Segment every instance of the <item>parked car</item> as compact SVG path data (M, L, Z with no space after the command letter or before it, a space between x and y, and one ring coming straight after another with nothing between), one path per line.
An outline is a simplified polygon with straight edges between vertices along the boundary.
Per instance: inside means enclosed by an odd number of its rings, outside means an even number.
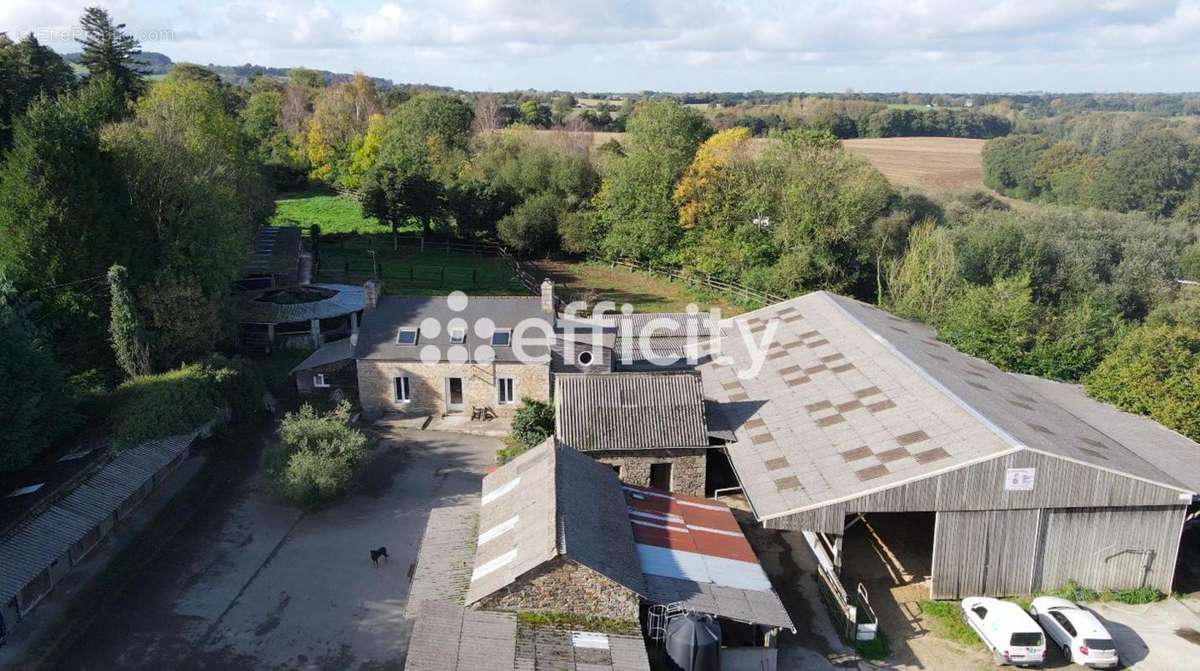
M1019 606L1010 602L988 597L969 597L962 600L961 608L964 619L980 637L993 654L998 664L1009 664L1021 666L1037 666L1043 664L1045 657L1045 640L1041 627Z
M1113 638L1095 615L1068 600L1054 597L1038 597L1030 604L1030 613L1038 622L1053 641L1062 649L1064 656L1068 662L1096 668L1111 668L1119 665L1119 657Z

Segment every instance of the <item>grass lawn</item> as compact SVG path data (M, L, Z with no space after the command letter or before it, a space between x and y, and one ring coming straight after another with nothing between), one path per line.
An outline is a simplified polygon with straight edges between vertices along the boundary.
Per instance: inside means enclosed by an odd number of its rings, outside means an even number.
M737 305L721 297L680 282L672 282L664 278L601 263L586 262L576 263L544 260L528 263L528 269L536 276L548 276L564 289L568 299L581 300L591 303L602 300L612 300L618 307L629 302L637 312L684 312L688 303L696 303L701 310L719 306L724 317L744 312L747 307Z
M353 197L322 188L315 188L305 191L281 194L280 198L276 200L276 211L271 220L271 225L284 226L299 226L306 229L313 224L319 225L323 234L346 233L377 233L391 230L372 217L364 217L359 204Z
M960 603L956 601L944 601L924 600L919 603L922 618L928 623L930 629L936 636L970 647L980 647L982 643L974 631L964 620L961 614Z
M435 243L425 253L412 248L393 250L390 234L349 236L322 240L317 280L321 282L339 282L358 284L372 278L373 272L371 251L375 252L385 293L396 295L442 295L455 290L476 295L525 295L529 293L504 261L496 257L437 251Z

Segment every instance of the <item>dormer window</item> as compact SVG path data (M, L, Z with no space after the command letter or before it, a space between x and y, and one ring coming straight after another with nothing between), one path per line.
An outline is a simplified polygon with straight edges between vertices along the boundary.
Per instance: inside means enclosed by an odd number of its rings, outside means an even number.
M467 330L459 328L449 330L450 344L464 344Z
M418 339L418 330L410 328L401 328L398 333L396 344L399 345L411 346L416 344Z
M511 345L511 330L498 330L493 332L491 340L492 346L507 347Z

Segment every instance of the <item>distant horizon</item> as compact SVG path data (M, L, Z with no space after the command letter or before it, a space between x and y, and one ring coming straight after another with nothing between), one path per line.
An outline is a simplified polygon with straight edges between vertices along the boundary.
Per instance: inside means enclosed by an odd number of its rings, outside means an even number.
M139 0L107 3L116 21L125 23L146 51L165 53L177 62L252 64L283 68L303 66L336 72L360 71L399 83L425 83L468 91L701 92L905 92L1009 95L1053 93L1139 94L1196 92L1198 85L1184 73L1200 72L1200 54L1192 47L1200 29L1200 0L1148 0L1144 2L1028 2L852 0L836 4L800 3L784 8L768 0L674 2L670 0L532 3L513 0L332 0L268 1L219 0L202 8ZM83 8L97 0L11 0L0 7L0 24L15 39L29 32L62 53L78 50L73 40Z

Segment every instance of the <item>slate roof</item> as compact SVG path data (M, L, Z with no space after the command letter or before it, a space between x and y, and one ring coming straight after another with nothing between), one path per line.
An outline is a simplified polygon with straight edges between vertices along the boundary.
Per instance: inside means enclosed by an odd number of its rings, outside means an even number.
M519 623L513 613L470 610L446 603L431 601L423 604L413 628L405 665L406 671L531 671L543 669L558 671L650 671L644 641L638 636L577 632Z
M308 321L312 319L325 319L343 316L363 309L365 305L364 289L360 286L341 284L314 284L303 287L277 288L240 295L235 310L240 323L268 323L273 324ZM282 304L260 299L275 293L305 289L307 287L334 292L329 298L304 303Z
M0 603L6 603L104 520L114 514L124 501L154 477L162 468L188 449L198 434L194 432L151 441L123 451L83 482L69 494L16 529L0 542Z
M636 593L644 593L644 585L616 474L609 468L572 449L557 447L551 438L488 475L483 479L475 566L465 600L470 605L516 581L519 577L559 555L589 568Z
M362 316L355 359L399 361L423 361L422 352L434 352L426 347L433 345L441 358L433 361L449 361L452 347L457 348L464 361L476 361L477 347L490 344L492 330L510 330L531 320L542 323L547 331L532 327L524 340L524 352L531 357L548 357L549 347L543 336L549 330L549 319L542 311L539 297L500 297L470 296L463 310L453 310L448 297L418 297L382 296L376 308L366 310ZM429 324L437 323L438 329L422 329L416 345L398 345L396 341L400 328L420 328L428 319ZM496 362L518 362L515 347L492 347ZM457 345L450 344L450 329L459 326L467 331L465 343Z
M598 450L653 449L709 446L702 381L698 373L679 373L628 373L555 376L556 432L561 444L583 451Z
M1023 380L937 341L933 332L925 326L893 316L873 306L823 292L815 292L739 316L724 325L721 354L735 365L713 360L702 365L706 396L713 401L712 412L722 416L713 423L733 431L737 441L725 447L756 515L761 519L781 516L1023 449L1035 450L1184 490L1180 483L1121 443L1047 398ZM774 328L765 364L759 374L740 380L736 370L747 367L752 357L740 331L743 325L760 341Z
M292 373L303 370L309 370L341 361L352 359L354 350L350 338L344 338L339 340L328 342L316 350L308 357L292 369Z

